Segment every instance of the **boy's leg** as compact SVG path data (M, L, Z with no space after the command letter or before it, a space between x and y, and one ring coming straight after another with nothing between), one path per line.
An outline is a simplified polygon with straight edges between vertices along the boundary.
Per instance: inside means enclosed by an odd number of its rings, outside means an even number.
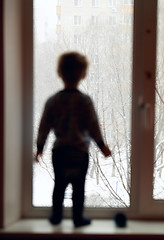
M72 184L73 186L73 220L76 227L78 227L90 224L91 221L83 216L84 202L84 183L83 185L82 181L77 181Z
M84 201L84 200L85 180L88 167L88 154L85 153L84 155L83 164L81 167L80 172L81 173L72 180L73 192L73 198L72 196L73 202L73 219L75 226L82 226L90 224L90 219L88 219L83 217Z
M53 194L52 202L53 200L52 214L50 218L50 222L53 224L59 224L61 221L63 216L62 215L63 209L63 205L64 195L67 184L66 182L62 181L60 181L61 179L56 178L55 183Z
M55 177L54 189L52 199L53 205L52 210L52 214L50 218L50 222L53 224L57 224L61 222L62 218L63 207L63 203L65 190L68 184L68 183L63 173L63 167L62 163L63 157L60 150L59 152L58 148L57 150L53 150L53 156L52 154L53 161L53 165Z

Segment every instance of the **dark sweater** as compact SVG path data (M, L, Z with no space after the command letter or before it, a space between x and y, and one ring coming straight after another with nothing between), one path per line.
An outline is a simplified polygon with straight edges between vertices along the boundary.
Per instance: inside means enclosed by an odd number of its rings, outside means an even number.
M72 146L77 148L83 151L88 151L89 145L92 138L100 148L104 145L103 138L99 127L97 115L94 108L91 98L87 95L83 93L76 89L66 89L61 91L60 91L49 98L45 105L44 111L41 120L38 133L37 144L37 148L39 152L42 152L45 142L50 131L53 130L55 134L56 138L54 143L54 147L68 146Z

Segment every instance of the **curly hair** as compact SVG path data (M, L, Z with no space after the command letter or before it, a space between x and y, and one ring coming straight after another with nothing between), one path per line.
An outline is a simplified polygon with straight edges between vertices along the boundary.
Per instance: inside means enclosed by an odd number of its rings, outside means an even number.
M89 64L86 56L81 54L77 52L67 52L59 56L58 62L57 71L59 75L63 80L64 81L68 83L74 83L79 81L82 77L84 73L86 73Z

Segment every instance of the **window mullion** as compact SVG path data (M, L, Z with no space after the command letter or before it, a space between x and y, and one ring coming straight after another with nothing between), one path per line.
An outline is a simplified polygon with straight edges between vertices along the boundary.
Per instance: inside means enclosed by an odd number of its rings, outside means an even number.
M134 96L133 112L134 110L133 123L134 127L133 134L133 148L132 152L134 156L134 163L132 167L132 187L135 186L134 195L132 195L132 202L137 201L137 205L139 212L139 216L150 217L150 212L152 216L152 212L150 210L152 206L152 193L153 171L154 140L154 108L155 96L154 92L155 84L155 74L156 52L156 22L157 18L156 14L157 10L157 1L151 0L136 0L135 18L134 49L134 86L133 90ZM134 196L138 200L134 200Z

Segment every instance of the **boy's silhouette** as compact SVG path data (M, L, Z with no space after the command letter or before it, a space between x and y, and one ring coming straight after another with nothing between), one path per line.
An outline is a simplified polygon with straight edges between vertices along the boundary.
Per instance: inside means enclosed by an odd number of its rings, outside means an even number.
M55 94L49 98L45 105L45 108L41 120L38 133L37 144L36 162L39 162L39 158L42 154L45 142L50 130L54 131L56 138L52 152L52 160L55 177L55 183L53 195L53 201L52 214L49 221L53 224L59 224L62 219L62 207L65 190L68 184L71 183L73 188L72 201L73 199L73 220L75 226L82 226L90 224L90 219L83 217L84 191L85 179L88 167L88 163L89 159L88 154L88 150L91 139L94 140L104 155L106 157L112 155L107 145L105 145L103 139L99 126L97 116L92 101L89 96L79 91L77 88L80 81L85 78L88 66L88 62L86 57L76 52L69 52L60 56L58 62L58 74L64 82L64 89Z

